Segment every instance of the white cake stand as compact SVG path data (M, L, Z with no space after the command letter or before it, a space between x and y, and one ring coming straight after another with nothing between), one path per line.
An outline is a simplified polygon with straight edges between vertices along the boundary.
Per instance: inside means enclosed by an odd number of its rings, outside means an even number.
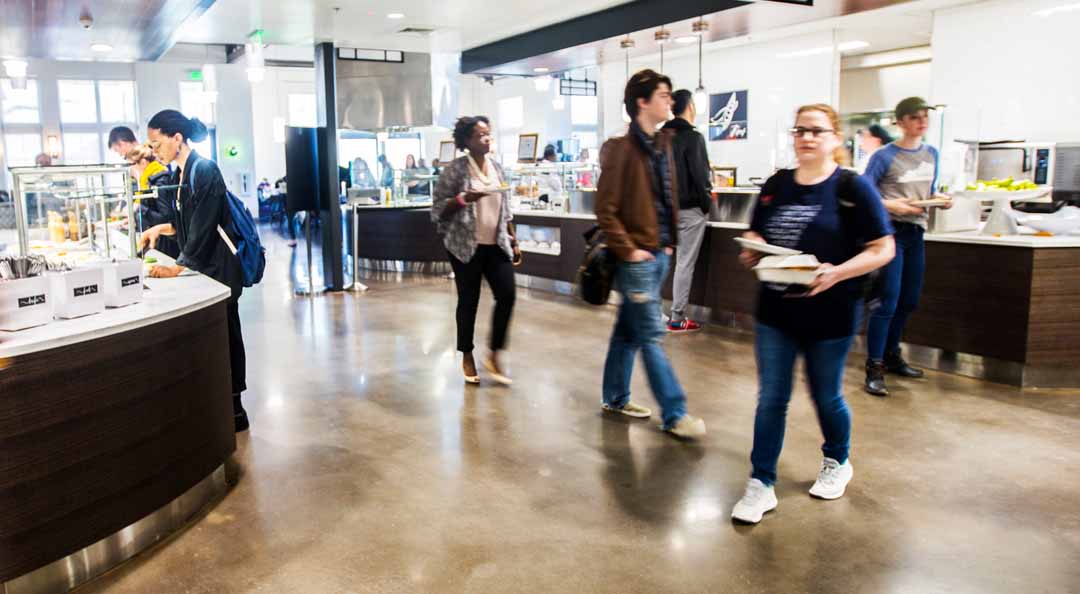
M1045 197L1051 193L1052 188L1046 187L1033 190L1026 190L1013 192L1007 191L962 191L953 193L954 198L965 198L993 202L991 213L981 233L988 235L1013 235L1018 233L1018 229L1011 203L1018 201L1029 201Z

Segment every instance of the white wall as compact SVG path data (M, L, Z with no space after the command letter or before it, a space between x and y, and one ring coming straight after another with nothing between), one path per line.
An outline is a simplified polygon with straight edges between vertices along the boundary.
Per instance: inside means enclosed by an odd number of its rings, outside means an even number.
M253 128L251 116L252 102L251 87L247 80L245 70L241 65L216 64L218 96L215 113L218 149L218 163L229 189L244 201L252 213L257 211L255 189L257 182L254 177L254 151ZM178 62L139 62L134 65L139 99L142 133L145 133L145 123L161 109L179 109L179 81L188 80L188 74L192 69L201 68L202 63ZM225 155L229 146L237 146L240 154L234 158ZM243 191L241 180L242 175L249 177L247 191Z
M267 179L271 184L286 174L285 144L274 139L273 118L283 118L288 124L288 94L315 94L314 68L267 68L264 81L252 85L252 107L249 119L252 123L254 147L254 163L256 180Z
M703 84L710 93L748 89L750 135L746 140L708 142L710 158L713 165L737 167L740 185L753 176L768 176L775 167L787 166L791 158L791 140L785 131L792 126L795 110L803 104L822 102L837 105L839 61L833 51L799 57L779 57L779 55L806 50L833 47L833 33L827 32L773 41L729 47L725 44L704 48ZM624 61L605 63L601 72L605 136L613 136L626 132L621 103L626 78ZM694 89L698 83L698 59L696 47L670 53L665 60L664 73L671 77L676 88ZM659 55L630 61L630 73L645 68L659 69Z
M1077 57L1080 53L1080 10L1058 13L1045 17L1035 16L1036 11L1072 4L1066 0L1027 0L1023 2L997 0L935 12L933 31L933 71L930 102L947 104L945 139L1018 139L1060 141L1080 141L1080 78L1077 74Z
M930 61L871 68L844 69L841 73L840 108L843 114L892 110L899 101L907 97L914 96L929 97L931 90L932 65Z

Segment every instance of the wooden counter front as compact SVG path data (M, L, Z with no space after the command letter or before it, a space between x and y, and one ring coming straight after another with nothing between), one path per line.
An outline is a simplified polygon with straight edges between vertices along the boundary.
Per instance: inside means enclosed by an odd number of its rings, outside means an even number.
M220 301L184 315L100 338L0 359L0 584L62 558L119 531L175 499L217 469L235 449L225 301Z

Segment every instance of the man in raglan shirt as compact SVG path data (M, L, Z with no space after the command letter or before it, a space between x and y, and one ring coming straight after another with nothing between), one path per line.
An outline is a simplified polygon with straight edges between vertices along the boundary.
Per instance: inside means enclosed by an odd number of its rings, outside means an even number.
M929 123L929 111L933 109L923 98L909 97L896 105L895 118L903 134L901 138L873 153L864 175L879 191L895 228L896 258L880 272L881 304L870 316L867 327L866 392L876 396L888 396L888 390L884 378L885 371L909 378L921 378L924 372L908 365L902 357L900 344L907 319L916 308L920 297L925 269L924 235L928 222L927 209L910 203L934 198L947 201L945 208L951 207L951 198L937 193L939 157L937 149L923 142Z

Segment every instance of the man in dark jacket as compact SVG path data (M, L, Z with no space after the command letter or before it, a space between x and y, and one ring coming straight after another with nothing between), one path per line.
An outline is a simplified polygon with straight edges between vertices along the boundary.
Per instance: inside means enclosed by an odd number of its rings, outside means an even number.
M668 330L676 334L700 330L702 325L685 317L685 311L687 307L696 263L704 235L711 205L711 171L704 137L693 126L696 115L692 92L684 89L673 93L673 112L675 117L666 124L663 129L673 131L673 154L680 191L678 225L679 243L673 280L673 300Z
M651 70L644 70L631 77L624 92L624 106L632 120L627 135L606 141L600 153L601 175L598 182L595 207L598 225L604 232L608 248L616 258L615 283L622 297L604 368L602 395L604 410L637 418L649 418L651 410L632 401L630 391L634 361L638 352L642 353L650 385L661 408L663 429L682 438L698 437L706 432L703 421L687 414L685 394L661 345L663 335L660 288L668 269L669 259L678 240L678 181L671 152L670 131L655 133L658 126L671 116L671 80Z

